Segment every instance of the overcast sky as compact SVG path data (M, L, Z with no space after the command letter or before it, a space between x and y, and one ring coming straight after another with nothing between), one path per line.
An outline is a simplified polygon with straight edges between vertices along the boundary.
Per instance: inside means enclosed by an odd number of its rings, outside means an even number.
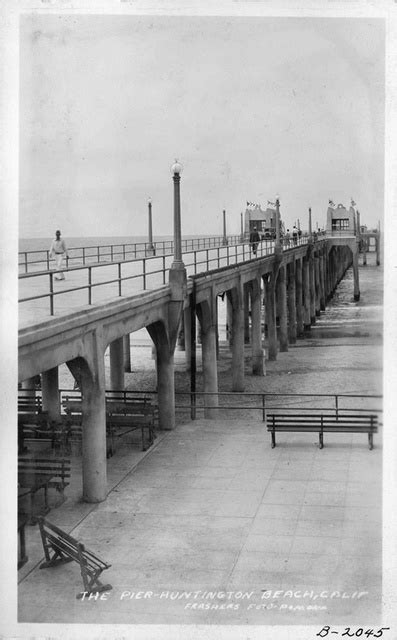
M222 209L227 209L227 233L240 232L240 217L247 200L265 204L279 192L282 216L288 227L299 217L302 227L307 228L307 207L312 206L314 223L324 226L328 199L349 205L351 195L356 200L363 223L374 227L382 216L384 164L384 23L381 19L353 18L168 17L92 15L35 15L21 17L20 47L20 237L49 236L59 227L65 237L147 234L147 197L152 196L154 235L172 234L173 190L170 166L176 157L184 166L181 184L183 234L222 234Z

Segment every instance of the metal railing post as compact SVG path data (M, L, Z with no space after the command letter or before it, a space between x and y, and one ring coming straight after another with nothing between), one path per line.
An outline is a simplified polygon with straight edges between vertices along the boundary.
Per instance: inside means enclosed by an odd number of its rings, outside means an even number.
M121 262L118 262L118 282L119 296L120 298L122 294L121 291Z
M146 290L146 258L144 258L143 261L143 289Z
M90 265L88 268L88 285L89 299L88 304L91 305L92 303L92 268Z
M49 272L50 282L50 315L53 316L54 314L54 300L53 291L54 293L53 284L53 272L51 271Z
M50 263L49 252L47 249L46 254L47 269L49 272L50 268Z

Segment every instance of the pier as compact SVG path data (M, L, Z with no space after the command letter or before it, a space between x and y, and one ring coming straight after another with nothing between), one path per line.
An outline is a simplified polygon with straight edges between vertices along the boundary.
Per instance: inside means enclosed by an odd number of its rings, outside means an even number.
M326 614L334 624L381 624L381 567L382 433L376 435L374 451L369 452L363 435L330 436L322 452L310 437L288 433L273 450L259 410L237 409L248 401L234 391L234 407L227 408L225 373L232 369L233 355L226 340L221 343L219 361L219 415L204 419L205 405L198 395L197 420L181 419L172 431L159 431L154 446L144 453L128 444L107 461L107 499L98 504L81 500L85 456L72 457L72 477L65 504L52 509L48 518L111 562L106 578L114 587L104 598L75 600L81 583L78 568L72 565L39 571L42 549L37 527L27 527L28 562L19 572L19 622L34 622L132 624L225 624L237 625L302 624L323 625ZM360 266L362 300L355 302L351 268L309 330L272 361L266 360L268 376L245 376L247 391L253 391L252 381L262 381L261 387L287 406L297 401L286 394L299 392L301 401L315 407L313 392L326 394L315 403L323 407L330 391L351 396L351 402L357 406L355 395L379 393L381 370L382 315L381 292L382 270L376 267L374 254L370 254L367 267ZM185 352L175 351L175 366L178 379L186 378ZM244 342L245 361L251 361L251 343ZM379 400L369 398L361 405L375 408ZM220 594L229 592L228 600Z
M55 290L52 271L20 275L19 381L28 391L35 376L42 375L43 404L52 420L58 420L60 413L58 366L66 363L83 392L83 493L85 501L94 502L105 500L107 492L104 353L110 347L110 363L113 388L124 389L124 345L135 331L146 328L153 342L156 354L159 429L169 430L175 427L174 354L179 332L183 327L188 366L194 391L194 357L196 338L193 328L198 318L202 346L203 388L207 393L205 418L212 417L218 406L217 343L217 309L219 296L226 296L228 325L233 363L232 392L244 392L244 346L247 338L250 342L253 375L264 376L265 349L268 360L276 360L278 352L283 352L315 324L349 267L353 269L353 297L357 302L360 297L358 262L360 238L356 235L326 234L316 237L310 232L294 246L283 247L282 242L261 242L255 257L248 243L243 243L183 253L179 244L179 255L146 258L70 268L67 273L68 278ZM263 325L267 328L267 345L263 349ZM161 260L161 266L150 267ZM27 283L31 290L27 297Z

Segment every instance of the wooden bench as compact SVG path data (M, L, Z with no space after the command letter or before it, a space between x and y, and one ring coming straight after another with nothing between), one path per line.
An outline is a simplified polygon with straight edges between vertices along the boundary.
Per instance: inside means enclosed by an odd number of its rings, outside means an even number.
M36 415L42 412L42 400L40 396L26 396L18 395L18 413L25 413L32 414Z
M52 450L58 450L65 453L67 449L69 426L67 422L61 418L60 420L49 420L47 417L41 421L34 423L30 421L26 421L23 417L18 417L18 453L21 454L28 452L28 448L24 446L26 442L31 442L50 443Z
M79 564L84 586L84 592L77 595L77 599L93 593L108 591L113 588L110 584L103 585L99 579L100 573L112 565L101 559L91 551L85 548L83 544L53 524L49 523L45 518L39 517L38 519L45 557L45 561L40 565L40 569L52 567L69 562L74 561Z
M154 439L155 413L155 408L150 399L145 397L134 399L121 400L117 398L106 397L106 430L108 438L107 455L108 457L112 456L115 450L115 438L121 437L138 429L141 429L142 443L142 450L144 451L153 444ZM63 408L70 421L71 437L78 437L81 435L82 417L82 402L80 399L70 398L66 396L63 402ZM147 440L145 443L145 433L146 432Z
M48 488L55 488L64 498L64 489L70 483L66 481L70 476L70 459L53 457L43 458L18 457L18 497L21 498L28 494L29 498L29 521L32 525L34 522L33 512L34 500L35 493L41 489L44 489L45 512L49 512L48 501Z
M106 411L107 433L110 439L110 449L112 453L115 449L114 442L115 438L123 436L138 429L141 429L142 447L143 452L154 443L154 431L155 415L153 405L149 399L138 399L128 400L124 402L107 398L106 403ZM145 443L145 431L147 435L147 443Z
M271 433L272 449L276 446L275 432L317 432L319 435L319 448L322 449L324 445L324 433L368 433L368 439L369 449L373 449L373 434L377 433L378 427L377 415L341 413L336 412L332 414L274 413L266 415L267 430Z

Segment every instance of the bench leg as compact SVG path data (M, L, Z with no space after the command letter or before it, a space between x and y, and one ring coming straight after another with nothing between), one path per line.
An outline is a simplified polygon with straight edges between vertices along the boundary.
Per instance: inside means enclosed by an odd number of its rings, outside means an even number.
M109 591L113 587L109 584L103 585L99 579L102 569L93 572L88 569L84 558L81 553L81 548L79 544L79 555L81 575L83 580L84 592L80 592L75 598L80 599L85 595L83 594L89 595L93 593Z
M275 436L275 432L273 430L271 433L271 447L274 448L275 448L276 444Z
M18 566L18 571L28 560L26 553L25 530L25 525L23 524L19 529L18 533L19 533Z
M368 442L369 450L372 450L373 448L373 435L372 433L368 433Z
M29 506L28 521L29 525L35 525L37 522L36 518L33 516L34 504L34 492L30 490L29 497Z
M324 445L323 444L323 433L321 432L319 432L319 448L322 449Z

